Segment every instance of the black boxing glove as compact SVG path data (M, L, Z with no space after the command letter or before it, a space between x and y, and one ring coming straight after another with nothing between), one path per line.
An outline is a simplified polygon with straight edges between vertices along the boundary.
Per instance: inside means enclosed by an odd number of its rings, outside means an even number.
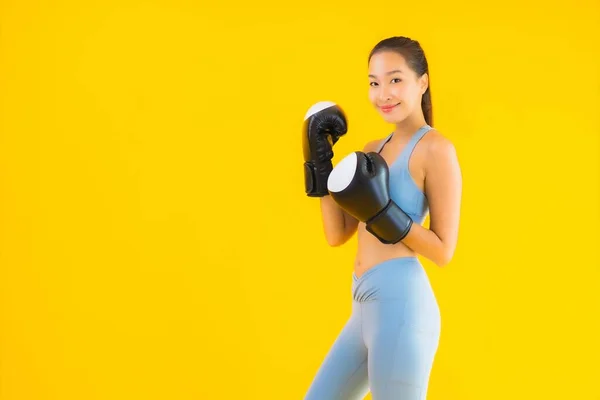
M305 191L308 197L322 197L328 195L327 182L329 175L333 169L332 160L334 154L332 149L334 144L338 141L340 137L347 133L347 122L346 117L343 111L339 106L332 102L323 101L315 104L308 110L304 118L303 131L304 174L305 178Z
M375 152L364 153L356 151L343 158L332 171L328 179L328 189L335 202L347 212L366 224L366 229L384 244L394 244L400 242L410 231L413 221L391 198L389 192L389 170L386 162L381 155Z

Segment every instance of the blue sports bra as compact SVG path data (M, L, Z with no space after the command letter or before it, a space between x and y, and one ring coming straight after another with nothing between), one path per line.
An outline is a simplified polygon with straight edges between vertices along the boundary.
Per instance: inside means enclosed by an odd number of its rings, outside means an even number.
M409 160L416 145L419 141L428 131L432 129L429 125L425 125L415 132L394 162L389 167L389 175L390 179L389 186L391 199L416 223L422 224L429 211L429 205L426 196L416 185L410 174L409 167ZM380 145L377 151L379 153L392 137L392 132Z

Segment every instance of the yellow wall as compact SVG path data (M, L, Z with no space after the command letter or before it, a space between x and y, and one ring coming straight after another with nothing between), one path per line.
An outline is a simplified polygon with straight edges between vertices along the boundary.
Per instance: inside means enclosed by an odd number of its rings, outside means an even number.
M600 261L598 246L600 163L599 2L590 0L562 2L508 0L485 8L479 3L387 1L350 6L347 1L264 4L225 3L219 8L183 1L44 2L4 0L1 7L0 255L1 323L1 396L2 400L230 399L301 399L324 355L350 313L349 292L355 240L340 248L327 247L321 229L318 201L304 196L300 125L307 107L320 100L338 101L349 115L350 132L337 144L335 160L390 131L367 102L366 54L379 39L405 34L421 41L429 57L436 127L456 144L464 176L464 198L458 250L451 264L442 269L423 259L441 306L443 331L427 397L432 400L555 399L599 399Z

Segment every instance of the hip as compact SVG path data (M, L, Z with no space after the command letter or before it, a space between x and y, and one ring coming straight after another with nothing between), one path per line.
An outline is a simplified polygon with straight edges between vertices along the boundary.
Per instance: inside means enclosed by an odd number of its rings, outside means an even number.
M440 326L440 309L435 295L426 273L420 261L415 257L401 257L387 260L377 264L360 276L353 273L351 289L352 295L353 313L368 318L385 319L393 320L399 318L409 320L413 326L432 331L438 331Z
M433 289L430 283L429 278L419 259L415 256L407 257L395 257L378 263L371 267L363 273L359 275L354 272L352 274L352 290L354 294L361 294L362 292L376 290L380 293L379 299L393 300L420 297L424 295L434 296Z

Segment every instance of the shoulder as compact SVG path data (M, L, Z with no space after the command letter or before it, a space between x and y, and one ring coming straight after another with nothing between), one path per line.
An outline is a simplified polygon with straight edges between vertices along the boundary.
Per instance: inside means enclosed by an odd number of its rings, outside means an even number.
M454 184L457 188L463 179L455 145L448 137L436 130L431 130L424 138L426 142L425 150L426 158L424 169L425 181L429 186L434 185L440 185L445 186Z
M435 167L441 165L443 166L449 162L454 162L457 157L457 151L455 146L451 139L450 139L436 129L432 129L425 135L424 140L427 159L427 166Z
M373 140L370 141L365 144L363 148L363 152L368 153L368 152L377 151L381 145L388 137L388 136L385 137Z

